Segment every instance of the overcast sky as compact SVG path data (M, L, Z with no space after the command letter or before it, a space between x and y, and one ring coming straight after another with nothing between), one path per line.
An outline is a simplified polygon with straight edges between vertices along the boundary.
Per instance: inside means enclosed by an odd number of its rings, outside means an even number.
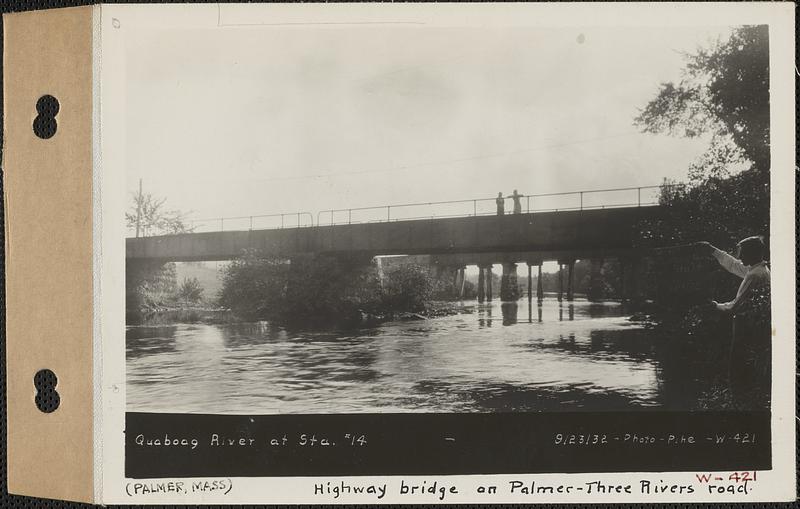
M364 206L490 197L516 189L526 194L658 184L665 178L684 180L688 164L704 149L706 141L642 134L632 125L633 116L656 94L659 83L679 79L683 61L680 54L729 33L729 28L623 28L495 29L404 26L274 27L141 31L127 39L126 175L128 191L134 193L142 177L144 190L167 198L170 207L189 212L191 217L241 216Z

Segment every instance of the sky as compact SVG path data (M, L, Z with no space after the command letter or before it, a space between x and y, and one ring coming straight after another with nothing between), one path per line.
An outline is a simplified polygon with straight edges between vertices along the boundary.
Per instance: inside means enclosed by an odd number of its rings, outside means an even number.
M141 30L126 44L126 188L132 197L139 184L191 218L229 217L304 211L314 218L322 210L395 204L496 197L497 192L530 194L655 185L665 178L684 180L689 165L706 147L707 139L686 139L641 133L632 120L656 93L661 82L679 80L684 61L681 54L730 33L729 27L689 28L480 28L397 26L262 26L171 30ZM470 203L442 208L448 214L472 213ZM602 200L634 199L631 193L598 195Z

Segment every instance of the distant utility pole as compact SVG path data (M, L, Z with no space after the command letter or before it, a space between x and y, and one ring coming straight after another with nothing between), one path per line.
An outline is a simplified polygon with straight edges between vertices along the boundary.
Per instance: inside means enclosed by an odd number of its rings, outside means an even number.
M140 177L139 182L139 190L136 202L137 204L136 227L136 239L140 236L141 210L142 198L142 180Z

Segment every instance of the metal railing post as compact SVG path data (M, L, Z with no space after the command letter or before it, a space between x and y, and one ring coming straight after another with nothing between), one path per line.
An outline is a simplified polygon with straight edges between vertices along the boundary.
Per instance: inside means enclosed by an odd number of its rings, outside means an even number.
M476 216L477 216L477 200L473 200L473 215Z
M351 224L352 220L352 209L348 209L348 224Z
M640 207L641 205L641 187L638 187L637 190L637 206Z
M387 206L387 221L390 221L391 219L390 212L391 206Z
M284 227L284 214L282 214L280 215L281 219L281 229L285 228Z
M297 213L297 226L299 229L300 225L300 213Z
M253 216L250 216L249 219L249 229L252 230L253 228Z
M580 193L580 210L583 210L583 196L584 192L582 190Z
M530 196L526 196L526 213L530 213Z

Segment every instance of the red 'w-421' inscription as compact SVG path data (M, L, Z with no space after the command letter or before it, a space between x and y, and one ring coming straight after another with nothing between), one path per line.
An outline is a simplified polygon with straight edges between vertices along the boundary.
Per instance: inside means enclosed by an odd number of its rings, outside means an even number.
M727 481L737 483L753 482L757 480L757 471L744 471L740 472L733 472L729 474L712 473L694 474L700 483L707 483L715 481Z

